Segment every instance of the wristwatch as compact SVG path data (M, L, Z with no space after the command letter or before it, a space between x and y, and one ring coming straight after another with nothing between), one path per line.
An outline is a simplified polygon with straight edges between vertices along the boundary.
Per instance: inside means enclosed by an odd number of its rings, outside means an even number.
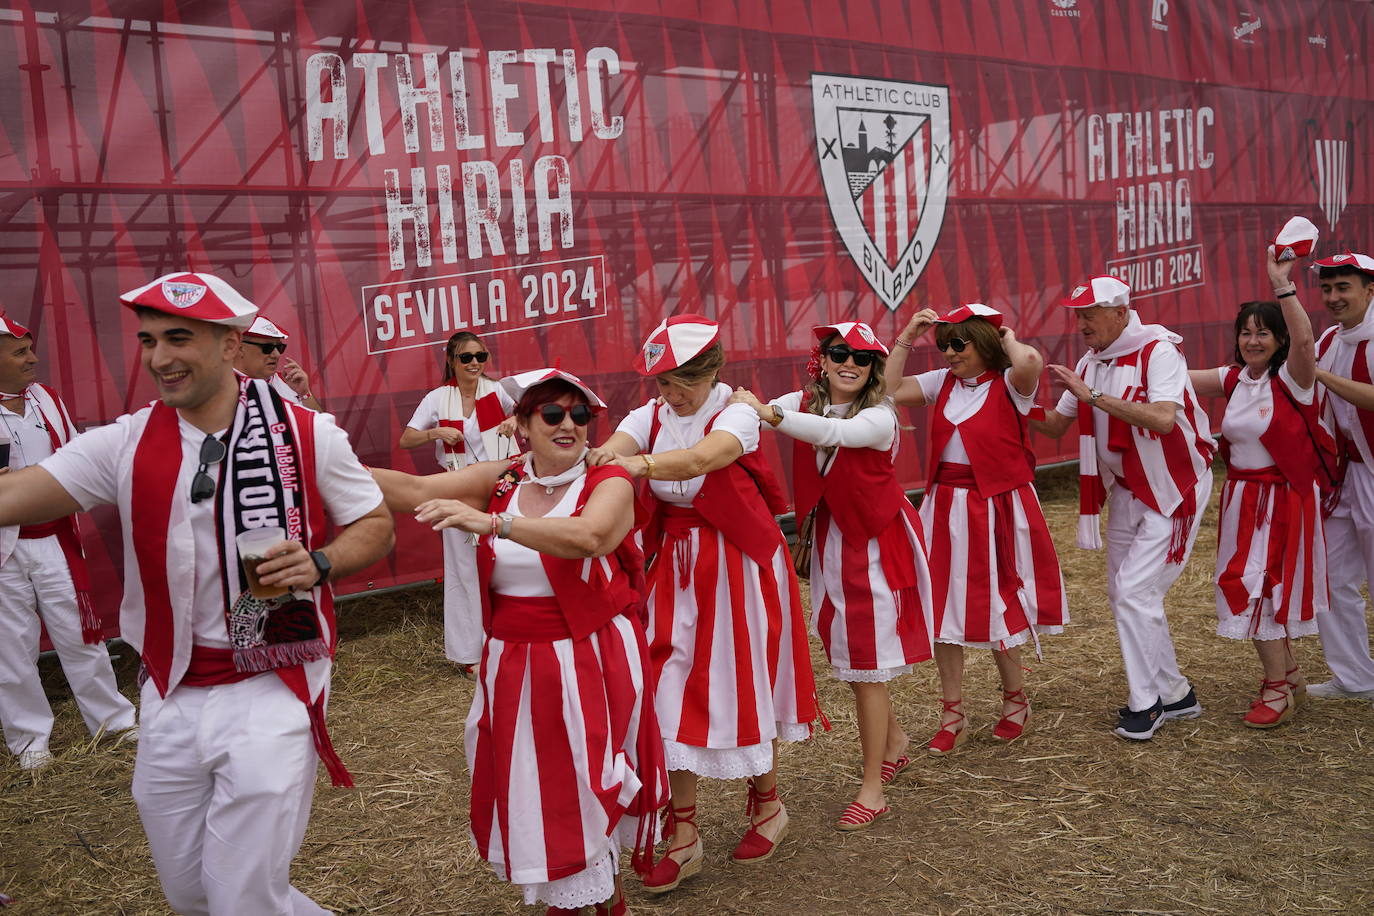
M1103 391L1093 388L1089 392L1089 396L1088 403L1093 406L1099 398L1103 396Z
M319 577L312 587L317 587L323 584L328 577L332 569L332 565L326 554L320 550L310 552L309 556L319 572Z
M496 536L505 539L510 538L511 528L514 517L507 513L499 513L498 517L500 521L500 526Z

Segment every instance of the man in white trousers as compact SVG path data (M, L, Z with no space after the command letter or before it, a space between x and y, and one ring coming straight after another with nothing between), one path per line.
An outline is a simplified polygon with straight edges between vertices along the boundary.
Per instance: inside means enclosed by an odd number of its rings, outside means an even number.
M120 693L92 600L75 516L68 516L43 525L10 526L0 530L0 719L6 744L23 769L40 769L53 761L48 745L55 718L42 686L37 664L41 628L45 626L89 733L120 733L120 740L137 739L134 705ZM36 381L38 358L32 333L0 312L0 443L8 443L8 462L0 462L0 476L38 463L76 434L68 412L56 392Z
M1337 505L1325 523L1330 599L1329 613L1317 616L1324 658L1333 675L1329 681L1309 686L1308 695L1326 698L1374 699L1374 662L1371 658L1365 600L1361 590L1374 573L1374 389L1370 385L1374 356L1370 343L1374 336L1374 258L1362 254L1344 253L1316 261L1324 307L1336 323L1318 339L1318 378L1331 392L1324 405L1325 417L1335 425L1347 465Z
M1054 410L1034 427L1057 438L1077 422L1080 446L1080 511L1078 545L1092 550L1102 547L1098 518L1103 504L1109 505L1106 540L1108 596L1118 630L1129 693L1127 705L1117 711L1116 735L1127 739L1148 740L1168 718L1197 718L1202 709L1188 680L1180 672L1164 609L1165 594L1181 573L1194 543L1212 486L1211 460L1215 451L1206 414L1200 410L1178 345L1183 339L1160 325L1144 325L1130 305L1130 288L1117 278L1101 275L1075 288L1062 304L1071 309L1088 351L1074 369L1051 365L1051 373L1067 389Z
M274 323L259 315L244 333L240 352L235 362L235 368L249 377L268 380L276 392L286 400L317 411L323 410L321 403L312 392L310 377L296 361L284 355L290 337Z
M0 476L0 525L35 524L101 503L118 506L124 542L125 584L120 631L143 661L141 732L132 788L164 893L173 911L190 916L298 916L328 913L289 884L289 865L303 839L320 758L337 785L352 785L330 742L324 716L336 634L329 581L375 562L392 546L392 523L379 491L330 416L285 403L265 382L236 375L233 364L257 308L215 276L182 272L165 276L120 298L138 314L141 361L158 388L158 401L80 436L35 467ZM251 590L246 567L252 565L260 585ZM330 521L337 530L332 542L323 538Z

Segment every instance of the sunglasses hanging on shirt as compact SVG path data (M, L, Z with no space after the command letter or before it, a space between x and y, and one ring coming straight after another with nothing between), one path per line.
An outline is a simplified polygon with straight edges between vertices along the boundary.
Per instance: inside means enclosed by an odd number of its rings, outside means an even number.
M214 496L216 491L216 478L208 473L209 466L223 461L227 454L227 445L216 436L208 436L201 444L199 459L200 465L192 481L191 492L191 502L194 504Z
M842 364L851 358L855 366L861 368L871 366L878 355L875 351L854 350L844 346L832 346L824 351L831 361L837 364Z
M570 416L574 424L580 427L588 424L592 416L591 406L584 404L578 404L566 409L561 405L553 403L548 403L541 406L539 413L542 420L546 425L557 426L562 423L565 416Z

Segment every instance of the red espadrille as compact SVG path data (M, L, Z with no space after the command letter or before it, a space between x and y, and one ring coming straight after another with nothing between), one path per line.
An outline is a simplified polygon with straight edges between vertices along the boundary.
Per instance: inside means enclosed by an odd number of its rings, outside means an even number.
M758 863L768 860L786 835L788 828L786 809L780 803L777 811L761 821L754 823L751 818L757 813L761 813L762 804L778 800L777 785L765 793L757 789L754 780L750 778L748 785L747 813L751 819L751 826L742 838L732 854L732 860L741 863ZM760 833L757 828L781 816L782 825L773 840L769 840Z
M675 889L686 879L700 872L704 861L704 852L699 831L695 822L695 806L671 807L665 831L671 836L678 823L690 824L696 835L692 842L681 846L670 848L664 856L641 880L645 890L657 894L666 893ZM695 852L682 864L670 857L672 853L693 847Z
M885 806L877 810L868 808L856 801L849 804L837 822L837 829L848 832L865 829L871 826L876 820L890 812L890 806Z

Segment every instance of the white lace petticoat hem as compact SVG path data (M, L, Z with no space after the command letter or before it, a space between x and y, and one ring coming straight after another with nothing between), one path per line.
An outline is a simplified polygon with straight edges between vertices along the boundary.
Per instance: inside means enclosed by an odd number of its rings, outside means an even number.
M618 856L609 852L582 871L564 878L549 882L520 885L526 905L541 903L554 907L574 910L604 902L614 894L615 876L618 871Z
M832 667L832 673L835 678L842 681L854 683L877 683L886 682L912 672L914 665L904 665L899 667L875 669L856 669L840 667Z
M1270 617L1261 621L1256 631L1253 613L1232 616L1228 611L1225 618L1218 619L1217 635L1228 639L1265 641L1310 636L1318 633L1318 624L1316 618L1305 621L1290 621L1286 624L1278 624Z

